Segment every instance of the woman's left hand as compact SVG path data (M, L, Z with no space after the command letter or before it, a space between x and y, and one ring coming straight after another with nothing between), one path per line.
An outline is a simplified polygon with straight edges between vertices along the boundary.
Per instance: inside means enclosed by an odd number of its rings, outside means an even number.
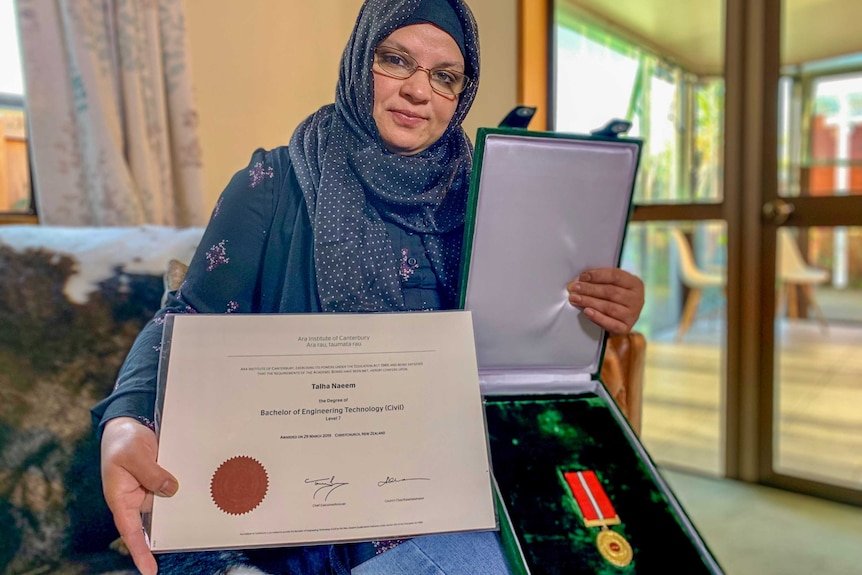
M569 301L572 305L583 309L585 314L594 322L612 334L629 333L639 317L644 304L644 284L640 278L619 268L601 268L587 271L568 284Z

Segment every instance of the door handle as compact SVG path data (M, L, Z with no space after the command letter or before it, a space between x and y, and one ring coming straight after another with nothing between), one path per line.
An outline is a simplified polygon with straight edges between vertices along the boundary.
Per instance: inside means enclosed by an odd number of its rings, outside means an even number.
M763 218L767 222L776 225L784 225L795 209L794 205L782 199L776 199L765 203L762 209Z

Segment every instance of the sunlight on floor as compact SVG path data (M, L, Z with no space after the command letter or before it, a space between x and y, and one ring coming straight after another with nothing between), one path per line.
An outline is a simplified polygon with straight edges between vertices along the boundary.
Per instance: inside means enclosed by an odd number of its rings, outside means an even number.
M776 429L776 468L784 473L812 478L862 489L862 333L862 326L831 324L825 334L815 322L780 320L776 339L779 346L776 393L778 419ZM722 475L723 356L723 324L718 320L710 319L695 324L682 342L674 342L672 335L655 337L648 343L645 380L642 439L655 461L714 475Z

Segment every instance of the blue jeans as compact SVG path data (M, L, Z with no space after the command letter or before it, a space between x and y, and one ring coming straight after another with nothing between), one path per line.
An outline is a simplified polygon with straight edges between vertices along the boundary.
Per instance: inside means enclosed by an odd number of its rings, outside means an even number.
M421 575L507 575L511 573L506 562L498 533L494 532L470 532L416 537L359 565L351 570L351 575L396 575L400 574Z
M498 534L494 532L466 532L452 534L430 535L413 538L350 569L347 565L350 561L345 546L324 545L307 547L277 548L238 551L218 551L187 553L174 553L159 555L160 575L214 575L220 573L239 575L444 575L509 575L510 571L507 566Z

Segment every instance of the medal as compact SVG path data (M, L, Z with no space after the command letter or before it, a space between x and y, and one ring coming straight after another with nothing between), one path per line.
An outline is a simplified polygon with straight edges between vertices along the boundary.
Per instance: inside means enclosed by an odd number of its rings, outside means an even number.
M605 528L599 532L596 540L596 544L601 555L610 563L618 567L624 567L630 564L633 558L633 551L627 540L621 535L615 531Z
M603 558L610 563L618 567L627 567L632 561L634 556L632 547L626 539L618 532L609 528L613 525L620 525L621 521L594 471L563 472L563 478L577 504L586 527L601 527L596 539L596 545Z

